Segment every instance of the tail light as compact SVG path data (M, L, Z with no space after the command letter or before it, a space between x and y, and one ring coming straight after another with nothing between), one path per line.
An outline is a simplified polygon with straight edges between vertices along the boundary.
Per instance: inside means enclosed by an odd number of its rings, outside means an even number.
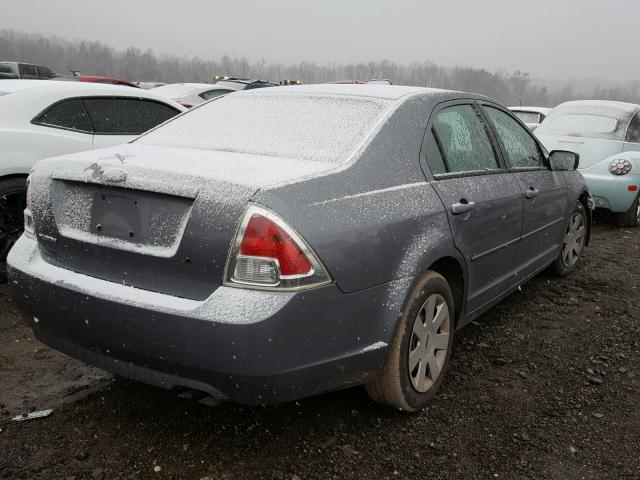
M180 102L180 104L184 107L188 109L192 108L193 106L192 104Z
M614 159L609 162L609 172L614 175L625 175L629 173L632 169L632 164L628 160L620 159Z
M246 210L232 244L225 271L225 285L274 290L299 290L323 285L332 282L329 274L303 238L273 212L257 205L251 205Z
M35 232L32 214L31 196L30 179L28 176L27 182L26 207L24 211L24 228L25 236L30 238L35 239Z

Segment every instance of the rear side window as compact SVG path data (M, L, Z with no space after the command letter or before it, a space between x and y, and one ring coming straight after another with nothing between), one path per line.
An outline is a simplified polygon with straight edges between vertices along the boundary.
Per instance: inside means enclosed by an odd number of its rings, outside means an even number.
M471 105L458 105L445 108L438 113L433 123L433 133L441 152L448 173L458 173L493 170L500 168L485 126Z
M52 71L50 69L46 67L38 66L37 69L38 74L39 78L52 78L54 75Z
M542 155L536 142L528 131L509 115L498 109L490 107L484 107L485 111L488 115L495 128L500 141L512 167L517 168L539 168L544 167L544 163Z
M92 125L79 99L71 99L57 103L52 106L33 122L38 124L88 133L92 133Z
M141 134L180 113L171 107L158 102L134 98L85 98L83 102L88 112L95 129L95 134L114 135L137 135Z
M627 142L636 143L640 143L640 112L638 112L632 119L630 123L627 131L626 140Z
M447 170L443 157L435 137L433 129L431 129L427 136L425 146L423 149L423 155L425 158L427 164L433 175L446 174Z
M210 100L212 99L228 93L232 91L231 90L221 89L214 89L216 90L212 90L200 93L199 96L205 100Z
M20 64L19 67L21 76L30 77L37 77L36 65L22 64Z

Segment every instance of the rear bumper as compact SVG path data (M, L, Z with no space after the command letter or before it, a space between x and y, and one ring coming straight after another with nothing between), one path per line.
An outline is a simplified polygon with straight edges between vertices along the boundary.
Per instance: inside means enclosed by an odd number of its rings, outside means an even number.
M587 170L581 172L588 186L590 192L594 200L596 207L604 208L616 213L629 211L628 210L638 194L638 191L630 191L628 187L633 186L640 188L640 175L631 174L620 176L611 175L608 171L605 174L590 172Z
M389 298L390 292L404 296L404 284L392 283L351 294L344 294L334 285L297 293L261 292L219 286L205 301L195 301L133 288L75 273L46 263L41 257L35 241L22 237L11 252L8 259L10 288L19 309L39 340L67 354L120 375L165 388L187 387L205 391L215 397L251 404L267 404L291 400L368 381L382 368L398 315L395 305L401 304Z

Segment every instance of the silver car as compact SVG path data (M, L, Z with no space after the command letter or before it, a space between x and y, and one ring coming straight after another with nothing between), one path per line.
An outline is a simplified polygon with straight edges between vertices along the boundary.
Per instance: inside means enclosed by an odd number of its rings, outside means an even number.
M201 390L217 398L259 404L279 402L361 384L377 402L407 411L422 409L440 385L450 356L455 330L469 323L545 268L552 266L560 276L575 270L590 234L589 195L573 152L552 152L549 157L524 125L506 109L488 99L472 94L409 87L360 85L313 85L246 91L206 103L123 146L40 161L31 175L25 233L9 255L10 285L19 308L38 339L56 349L113 372L166 388L185 387Z

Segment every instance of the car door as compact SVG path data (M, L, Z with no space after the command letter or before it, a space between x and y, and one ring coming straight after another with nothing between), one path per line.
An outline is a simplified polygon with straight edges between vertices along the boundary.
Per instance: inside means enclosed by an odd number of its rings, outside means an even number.
M473 313L516 284L517 245L522 226L522 192L514 176L507 170L491 137L491 133L473 100L442 103L432 114L423 146L422 156L433 178L432 184L443 203L447 213L455 245L465 258L468 272L467 291L467 314Z
M563 172L550 171L542 148L527 128L505 109L497 105L481 101L482 109L491 125L511 171L520 185L524 206L522 231L519 252L520 275L526 277L544 267L557 256L567 223L566 210L568 192Z
M82 101L94 127L93 147L97 149L109 147L128 142L152 128L180 113L180 111L164 103L149 99L130 97L85 97Z

